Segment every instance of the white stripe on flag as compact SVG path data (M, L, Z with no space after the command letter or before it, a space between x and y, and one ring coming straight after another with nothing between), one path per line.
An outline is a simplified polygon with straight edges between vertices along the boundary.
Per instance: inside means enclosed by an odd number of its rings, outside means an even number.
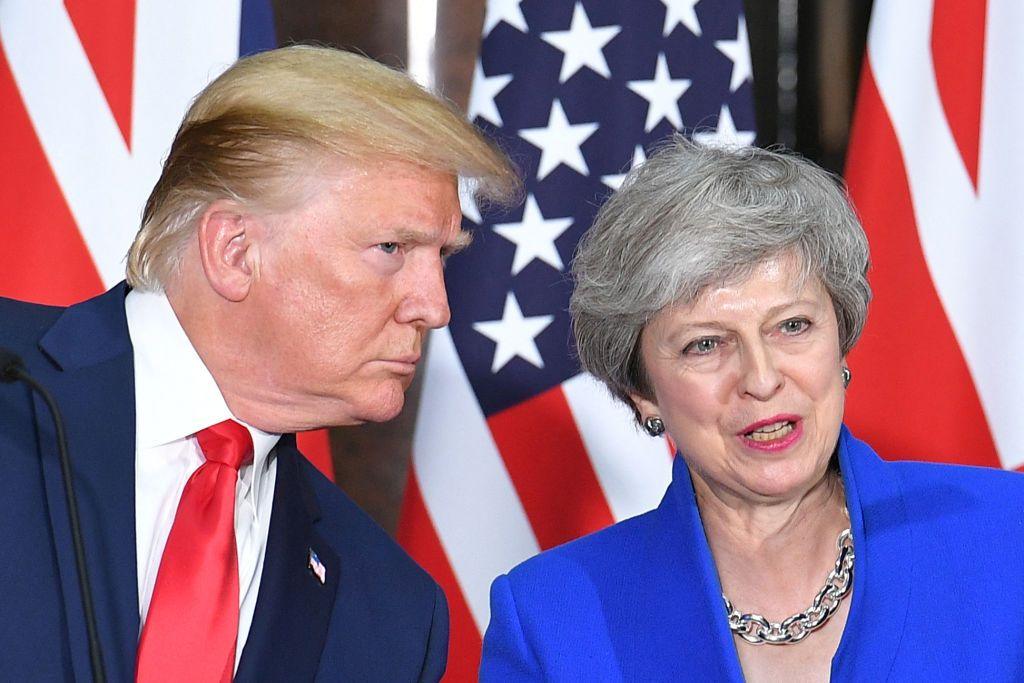
M975 375L984 399L987 416L1004 467L1016 469L1024 464L1024 440L1020 428L1024 407L1024 364L1016 354L1024 345L1024 216L1021 209L1024 180L1024 136L1021 129L1021 115L1024 110L1024 43L1021 39L1021 29L1024 25L1024 4L1018 0L988 0L987 9L985 71L983 90L979 172L980 210L976 224L970 226L970 235L988 242L985 266L973 274L993 295L982 294L973 301L979 320L972 332L978 347ZM1000 329L996 332L990 329L993 320L998 320Z
M178 126L195 96L237 59L241 29L241 0L179 0L173 3L162 0L138 0L137 5L133 103L133 157L139 158L145 173L153 173L144 183L148 191L157 180L161 161L165 157Z
M482 634L489 620L489 587L494 578L539 551L538 543L458 357L449 330L443 329L432 333L425 365L424 383L413 446L413 464L425 506L478 628Z
M933 282L968 365L1004 467L1017 468L1024 460L1024 443L1017 423L1024 412L1024 364L999 362L1008 349L1024 348L1024 326L1018 311L1006 310L1007 303L1019 305L1024 299L1024 284L1019 265L1024 224L1019 208L1020 178L1024 177L1024 164L1018 123L1013 119L1021 110L1024 69L1019 38L1005 23L1024 21L1019 0L989 0L985 65L1001 64L999 79L987 73L981 125L982 154L977 195L961 158L942 104L931 55L932 5L893 0L876 3L868 44L871 65L901 148L921 243ZM1008 118L1000 129L993 126L995 110ZM1015 149L999 149L1014 143Z
M657 506L671 479L671 457L664 439L650 437L636 428L631 411L611 396L607 389L588 373L582 373L563 384L563 390L592 463L597 477L614 517L618 521L646 512Z

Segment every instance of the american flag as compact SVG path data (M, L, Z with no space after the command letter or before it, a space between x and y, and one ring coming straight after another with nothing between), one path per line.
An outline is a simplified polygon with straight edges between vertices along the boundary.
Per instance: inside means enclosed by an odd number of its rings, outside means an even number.
M510 153L525 175L525 203L509 212L495 213L464 200L465 226L476 235L472 249L449 262L446 276L452 311L451 325L431 337L413 452L413 467L398 535L409 550L444 586L451 605L452 633L449 680L475 680L482 633L489 619L488 592L493 578L535 553L655 507L670 479L670 453L665 441L639 434L626 407L615 403L605 389L579 368L573 352L567 307L572 288L568 268L577 243L602 203L633 164L642 162L651 145L680 129L706 141L752 144L754 124L750 58L741 0L591 0L490 0L468 114Z
M1016 0L925 1L875 0L846 176L871 244L873 261L870 277L876 294L863 338L849 359L854 378L848 397L847 415L850 426L887 456L946 461L1019 469L1024 465L1024 439L1020 430L1024 409L1024 364L1018 356L1024 345L1024 220L1020 207L1024 168L1024 140L1018 116L1024 106L1024 4Z
M269 0L184 0L176 3L163 0L1 0L0 5L0 227L0 295L62 306L90 298L124 278L124 257L139 226L143 204L155 182L175 132L193 96L241 55L275 47L273 20ZM301 435L300 446L327 474L333 472L324 431Z
M326 568L314 550L310 547L308 558L308 567L323 586L326 581Z

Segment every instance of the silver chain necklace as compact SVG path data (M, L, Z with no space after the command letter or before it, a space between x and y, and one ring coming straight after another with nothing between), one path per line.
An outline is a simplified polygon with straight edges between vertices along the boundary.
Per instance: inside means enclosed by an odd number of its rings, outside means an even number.
M728 598L723 594L729 627L737 635L747 642L753 644L787 645L799 642L826 623L834 613L852 586L854 559L854 551L851 531L848 527L837 538L838 555L833 569L829 574L822 589L818 593L808 609L787 618L780 622L771 622L759 614L744 614L735 609Z

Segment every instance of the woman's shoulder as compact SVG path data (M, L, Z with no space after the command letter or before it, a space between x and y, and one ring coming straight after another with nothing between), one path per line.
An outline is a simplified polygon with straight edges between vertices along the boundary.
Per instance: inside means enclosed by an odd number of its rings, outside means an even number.
M943 492L958 497L966 495L979 497L981 501L1024 502L1024 473L991 467L908 460L894 460L887 463L899 478L905 494L912 495L917 491L933 496L937 494L941 497Z
M844 427L841 437L843 468L849 466L862 504L891 508L893 495L900 498L912 520L949 522L956 526L995 522L1001 519L1010 523L1009 532L1024 533L1024 474L997 468L905 459L888 455L883 459L867 444L857 439Z
M947 534L959 533L975 535L979 533L1002 538L1010 537L1024 539L1024 474L996 468L915 461L891 461L886 464L898 479L909 518L923 524L938 526Z
M967 488L996 486L1024 495L1024 473L992 467L906 459L907 460L888 460L889 465L897 470L902 480L932 482L942 481L953 482L962 487Z
M562 585L574 575L582 577L598 572L613 573L616 566L626 566L643 561L645 551L661 523L658 509L627 519L595 532L544 551L516 566L507 574L513 584L555 582Z

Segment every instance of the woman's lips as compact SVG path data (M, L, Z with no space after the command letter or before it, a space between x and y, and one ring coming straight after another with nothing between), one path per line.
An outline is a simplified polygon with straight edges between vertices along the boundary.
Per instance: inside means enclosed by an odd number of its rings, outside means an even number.
M747 447L762 451L773 452L783 450L794 444L802 435L802 421L797 415L779 415L748 425L738 436Z

